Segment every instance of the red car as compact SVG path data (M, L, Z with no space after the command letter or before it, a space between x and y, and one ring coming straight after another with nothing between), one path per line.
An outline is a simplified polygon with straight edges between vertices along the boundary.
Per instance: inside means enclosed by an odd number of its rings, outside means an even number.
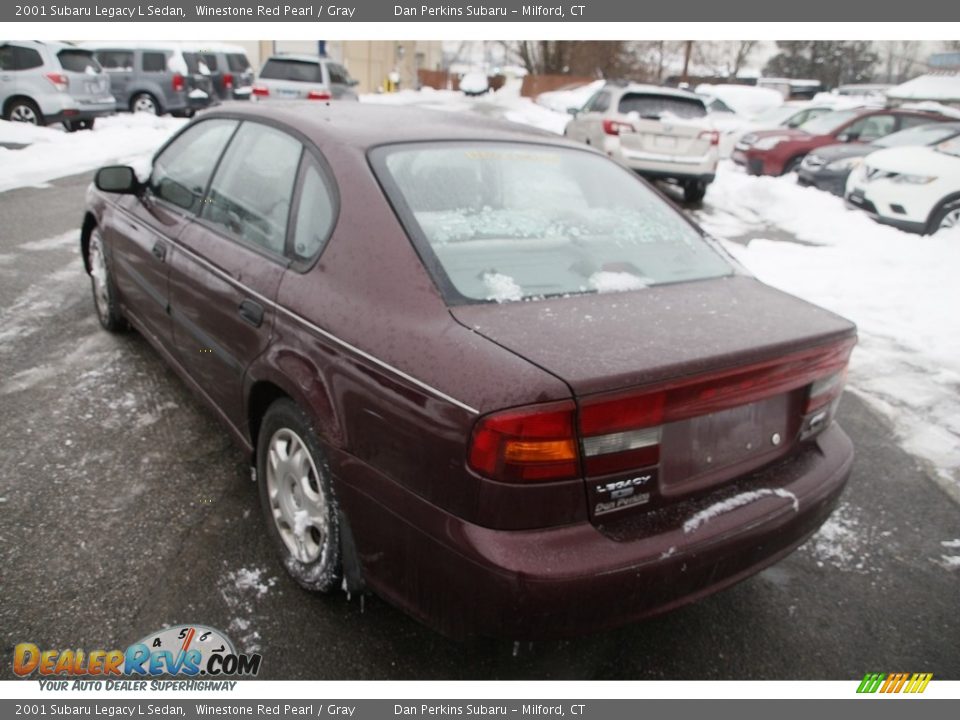
M140 182L129 167L101 168L89 193L81 244L100 322L110 332L130 325L142 334L224 424L256 470L264 525L286 570L301 586L318 591L368 588L426 623L452 635L480 634L522 639L576 634L622 624L690 602L744 579L792 551L826 521L852 469L853 445L833 420L855 335L852 323L753 279L645 181L592 148L516 125L446 113L348 103L273 103L213 111L192 122L156 154L150 179Z
M745 134L734 147L732 158L737 164L745 166L750 175L781 175L797 169L806 154L822 146L848 142L872 142L889 134L915 126L951 119L935 113L893 109L850 109L831 112L817 117L796 128L782 128Z

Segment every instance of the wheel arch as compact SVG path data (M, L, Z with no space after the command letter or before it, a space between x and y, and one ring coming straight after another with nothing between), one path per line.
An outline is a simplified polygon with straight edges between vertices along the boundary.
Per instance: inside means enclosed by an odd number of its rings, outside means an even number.
M85 270L89 273L91 269L89 257L89 246L93 230L97 227L97 221L93 213L89 211L85 213L82 225L80 242L81 244L81 253Z
M928 216L926 223L927 233L931 234L937 230L931 226L936 216L945 205L960 200L960 192L953 192L944 197L936 203L935 203Z
M38 102L28 95L18 93L10 96L3 102L2 114L5 119L9 110L9 109L14 102L18 101L25 101L30 103L37 107L42 116L43 112Z

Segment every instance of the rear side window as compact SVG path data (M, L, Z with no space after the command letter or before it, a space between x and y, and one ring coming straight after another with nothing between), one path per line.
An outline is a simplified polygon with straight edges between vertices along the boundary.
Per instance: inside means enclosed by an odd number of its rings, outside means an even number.
M260 73L260 79L270 79L302 82L323 83L323 78L320 63L280 59L269 59Z
M230 138L238 123L233 120L213 119L200 122L190 127L165 148L155 161L148 185L152 193L157 197L195 214L199 213L202 199L217 159Z
M206 63L204 58L200 53L188 52L183 52L183 58L189 73L195 75L207 75L211 74L211 69Z
M15 45L5 45L0 50L0 69L7 70L28 70L43 66L43 61L41 55L35 49L23 47Z
M493 143L447 143L427 146L402 145L375 149L370 155L375 169L442 293L450 304L512 300L581 293L642 289L654 285L729 275L733 268L677 211L633 175L609 159L579 150L545 145Z
M301 259L310 259L320 251L332 228L334 217L334 204L332 192L315 161L308 154L303 170L294 224L293 241L293 255Z
M213 181L202 216L236 238L280 255L284 254L287 224L302 148L299 141L282 132L256 122L245 122L239 129L224 155Z
M643 118L656 119L667 116L672 116L687 119L706 117L707 111L703 101L697 98L689 98L666 95L633 93L627 93L621 97L618 107L618 111L623 114L636 113Z
M58 54L58 58L63 69L67 71L82 73L90 73L95 74L101 72L101 67L90 51L72 50L61 50Z
M600 91L589 101L585 109L591 112L604 112L609 109L611 97L609 92L604 91Z
M199 58L211 72L217 72L218 68L218 60L216 55L212 53L200 53Z
M906 129L926 125L934 122L934 118L914 115L900 115L900 129Z
M95 54L99 62L103 69L111 72L128 71L133 71L133 53L129 51L115 50L102 50Z
M142 56L142 67L144 72L164 72L166 69L166 55L161 52L144 52Z
M239 53L228 53L226 56L228 66L231 72L245 72L251 67L246 55Z

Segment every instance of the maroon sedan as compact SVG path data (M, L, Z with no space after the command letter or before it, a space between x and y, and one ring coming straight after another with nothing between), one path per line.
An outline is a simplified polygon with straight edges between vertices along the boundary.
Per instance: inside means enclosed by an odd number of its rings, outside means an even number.
M828 145L851 142L868 143L895 132L916 126L951 119L935 113L893 109L864 109L860 108L835 111L821 115L805 123L798 128L784 128L748 133L735 145L732 155L734 162L745 167L750 175L781 175L797 169L805 156L814 149Z
M682 605L746 578L792 551L826 520L845 484L854 458L851 442L833 420L856 331L848 321L760 283L636 175L587 147L517 126L451 114L358 105L272 104L211 112L190 124L159 151L145 183L124 166L99 170L83 223L82 248L100 321L107 330L135 327L215 412L254 464L267 529L288 572L304 587L320 591L369 588L422 621L451 635L484 634L520 639L568 635L613 626Z

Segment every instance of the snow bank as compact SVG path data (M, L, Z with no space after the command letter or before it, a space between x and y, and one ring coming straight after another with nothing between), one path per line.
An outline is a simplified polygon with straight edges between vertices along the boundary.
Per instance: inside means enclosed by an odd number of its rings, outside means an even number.
M51 180L95 169L106 164L142 164L174 132L185 124L188 120L169 117L157 117L144 114L122 114L96 120L95 130L66 133L53 127L41 128L12 128L16 123L0 122L0 141L17 137L31 137L32 144L17 151L0 147L0 192L17 187L41 185Z
M960 228L928 237L909 234L876 223L859 211L846 209L841 199L814 189L799 187L793 177L750 177L725 162L706 199L712 210L698 213L698 220L713 233L724 238L755 238L746 245L727 243L728 250L763 281L850 318L859 326L860 342L851 362L849 384L892 421L907 450L936 464L948 490L960 497L960 425L960 333L955 331L960 292L956 279L960 268ZM782 241L783 230L808 244Z
M599 80L573 88L542 93L536 97L536 104L558 113L567 114L568 108L582 108L591 97L604 86L606 80Z

